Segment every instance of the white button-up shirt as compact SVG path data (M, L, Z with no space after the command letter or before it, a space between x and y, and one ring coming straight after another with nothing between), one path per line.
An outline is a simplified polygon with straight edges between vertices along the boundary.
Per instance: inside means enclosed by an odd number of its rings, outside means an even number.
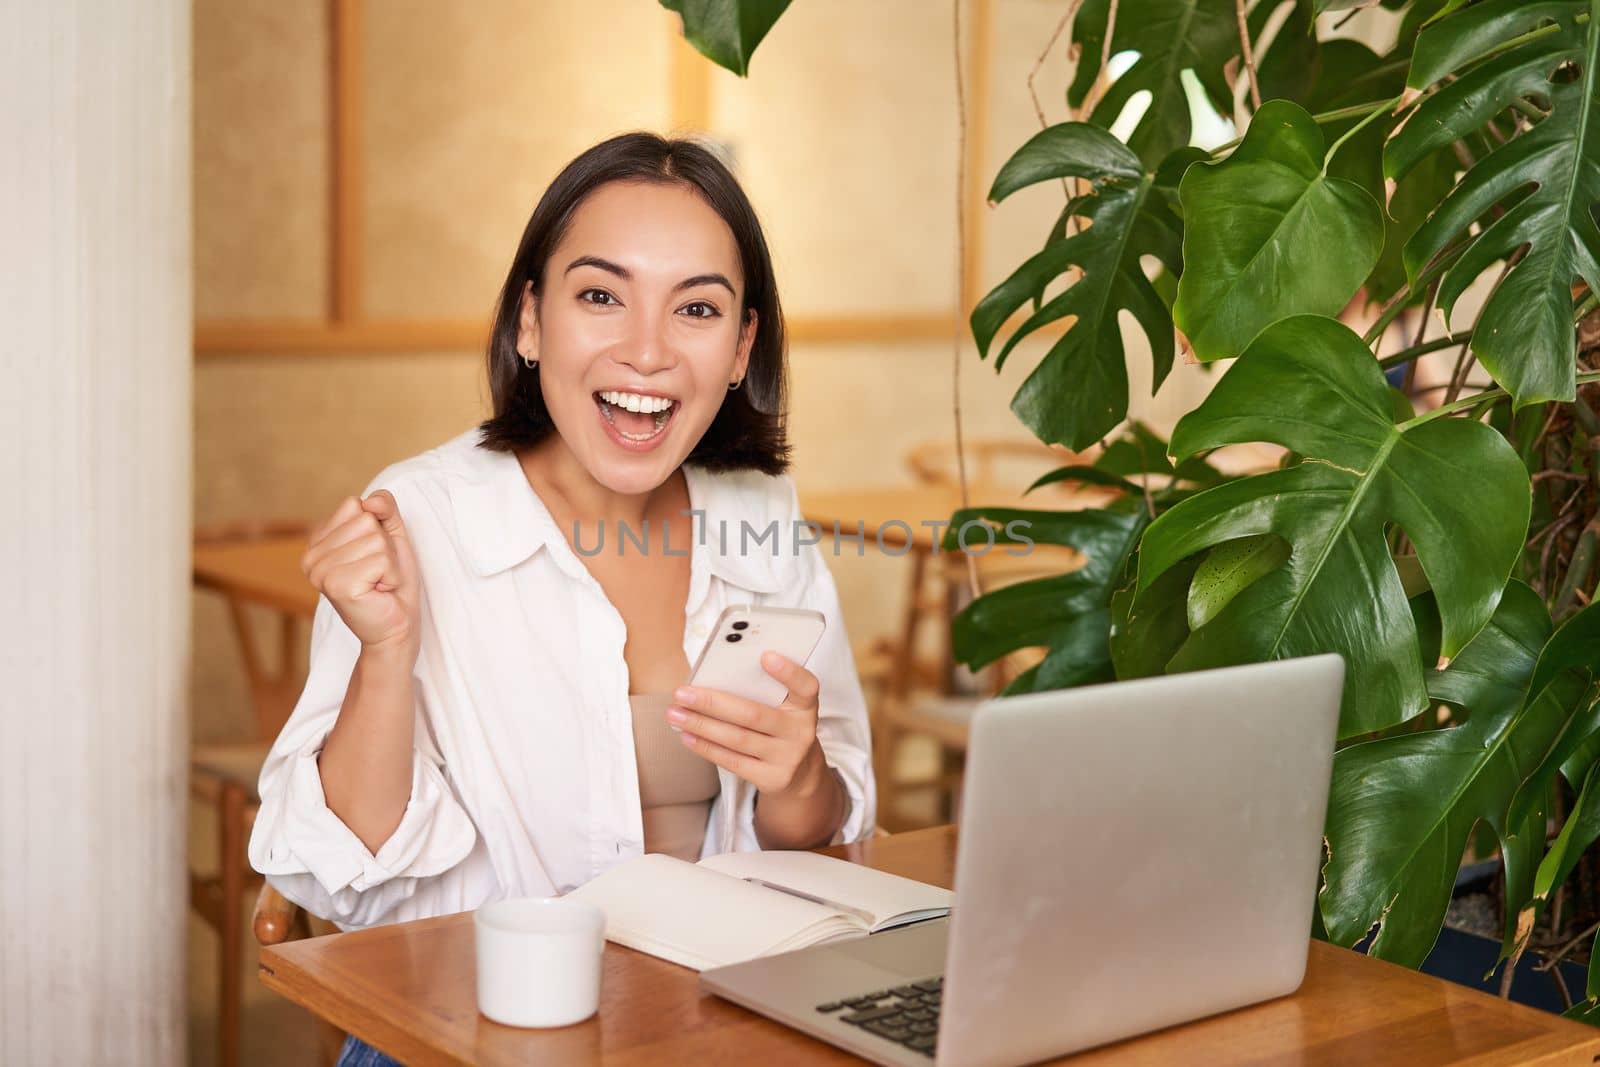
M642 852L643 832L624 646L625 624L530 485L515 456L478 448L475 428L424 454L386 468L364 491L390 490L406 525L423 580L421 649L414 671L416 739L410 798L398 828L374 855L326 805L317 758L337 718L361 645L325 597L315 613L307 685L262 768L261 804L249 846L249 860L286 898L346 929L468 910L505 897L559 895ZM866 712L834 584L802 519L791 480L750 472L712 474L691 465L684 467L696 531L692 544L669 549L691 556L683 641L686 658L694 663L722 609L735 604L808 608L824 614L828 627L807 665L820 681L818 740L849 794L849 814L834 842L858 840L874 826L874 793ZM755 787L719 767L720 790L709 815L702 855L759 848L753 829Z

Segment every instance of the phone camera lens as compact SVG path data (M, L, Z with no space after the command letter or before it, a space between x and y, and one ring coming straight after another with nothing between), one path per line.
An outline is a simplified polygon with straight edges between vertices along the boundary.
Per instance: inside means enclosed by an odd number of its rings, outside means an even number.
M735 621L731 624L731 628L737 631L742 631L748 628L749 624L747 621L741 620L739 621Z
M726 641L732 643L742 640L742 635L738 633L731 633L726 636Z

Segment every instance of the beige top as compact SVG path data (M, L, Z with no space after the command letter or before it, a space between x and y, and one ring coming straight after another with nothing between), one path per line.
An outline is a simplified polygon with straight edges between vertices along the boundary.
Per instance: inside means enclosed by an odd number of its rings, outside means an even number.
M665 853L690 862L698 861L704 842L709 812L720 788L716 766L684 747L677 732L665 720L664 713L672 701L671 694L631 694L630 698L643 824L643 851Z

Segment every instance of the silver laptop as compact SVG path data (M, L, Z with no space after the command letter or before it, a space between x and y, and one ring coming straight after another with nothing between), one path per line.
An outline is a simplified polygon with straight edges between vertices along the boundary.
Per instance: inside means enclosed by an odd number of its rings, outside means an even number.
M1328 655L988 701L973 716L955 876L956 905L948 919L705 971L703 988L878 1063L970 1067L1027 1064L1290 993L1304 980L1343 674L1342 659Z

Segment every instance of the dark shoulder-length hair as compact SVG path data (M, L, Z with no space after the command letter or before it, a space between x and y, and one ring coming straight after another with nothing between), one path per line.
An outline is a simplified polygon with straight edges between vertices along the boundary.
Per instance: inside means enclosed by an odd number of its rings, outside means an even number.
M545 267L583 201L603 184L620 181L678 184L695 190L730 227L739 252L745 285L740 323L756 312L757 328L742 386L727 395L712 423L686 460L714 471L752 469L775 475L786 470L790 451L785 428L787 396L784 325L769 251L754 209L733 175L711 151L697 142L634 131L594 145L567 165L544 193L527 224L499 298L487 352L487 370L494 415L482 424L481 448L507 452L539 443L556 430L541 392L538 370L526 367L517 350L521 296L530 281L536 298L541 292Z

